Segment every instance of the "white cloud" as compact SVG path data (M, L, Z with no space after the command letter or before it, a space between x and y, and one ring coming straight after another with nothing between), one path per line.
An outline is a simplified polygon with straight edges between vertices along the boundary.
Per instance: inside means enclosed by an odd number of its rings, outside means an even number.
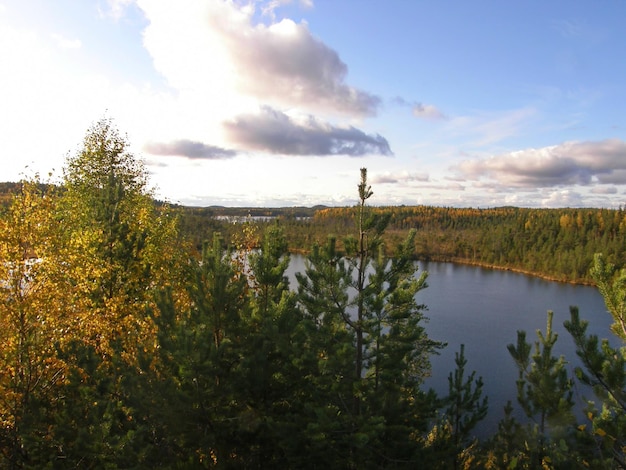
M0 56L3 62L0 71L0 127L0 149L2 149L3 171L7 177L14 178L23 171L25 165L45 174L59 164L40 165L42 161L59 157L69 150L69 146L63 144L65 136L73 133L73 129L63 131L60 124L62 114L65 126L69 127L76 124L73 108L78 90L71 90L64 72L56 67L55 56L59 51L48 41L43 39L35 31L27 31L14 28L0 17ZM26 162L23 155L28 155Z
M593 182L616 183L615 175L624 178L626 167L626 142L616 139L611 139L598 142L567 142L559 145L537 149L527 149L485 159L465 160L454 168L468 180L488 179L509 187L544 187L570 185L588 185Z
M100 15L103 17L110 17L116 20L120 19L124 16L126 9L136 0L106 0L107 5L104 9L100 7L99 8Z
M438 108L433 105L418 103L413 106L412 111L413 115L418 118L429 119L442 119L446 117Z
M346 79L347 69L336 52L312 36L306 25L284 20L276 24L254 25L250 8L239 8L232 2L191 1L184 4L153 0L138 0L137 5L145 13L148 26L143 32L144 45L152 56L154 68L164 76L169 87L160 88L158 83L125 81L124 70L116 70L112 76L104 75L112 70L95 55L84 61L90 51L70 55L58 46L79 46L68 33L52 37L48 31L18 29L0 16L0 55L4 59L0 72L0 148L3 154L2 179L16 179L26 164L43 174L54 168L58 174L67 154L78 149L88 125L107 114L128 137L134 151L140 157L142 149L150 154L152 178L164 197L178 197L209 192L215 197L228 191L223 175L232 174L234 167L240 174L240 187L249 190L247 199L262 199L277 176L291 185L283 191L319 200L338 200L339 196L328 196L341 168L355 169L352 156L390 154L389 144L384 137L357 129L350 120L374 112L378 102L376 97L348 85ZM293 175L313 175L319 171L319 159L285 159L281 154L269 165L264 154L249 155L243 150L273 143L257 132L261 123L278 134L282 129L295 133L284 149L293 154L333 154L332 175L322 184L318 181L305 184ZM133 6L131 2L111 2L101 31L91 39L105 44L120 26L110 22L111 14ZM284 102L289 108L273 107L277 116L288 116L287 120L254 120L267 103ZM259 57L241 58L245 47L257 47L258 52L273 60L271 64L257 63ZM311 62L302 61L297 54L301 46ZM228 137L247 143L239 147L229 144ZM251 125L248 136L241 132L241 124ZM294 93L281 97L281 89L294 89ZM256 75L266 81L260 84L252 83ZM85 41L82 45L86 50L93 43ZM277 152L271 145L266 153ZM328 115L315 115L321 109ZM257 75L257 67L266 68ZM270 88L273 82L280 90ZM187 157L173 159L169 155Z
M371 179L372 184L404 184L416 182L425 182L429 181L429 175L426 173L411 173L407 171L399 171L397 172L386 172L374 174Z
M590 192L593 194L600 194L607 195L616 194L618 193L618 189L614 186L599 186L591 189Z
M257 150L286 155L313 155L317 156L338 155L361 156L369 154L391 155L391 150L386 139L379 135L369 135L352 126L334 126L311 115L290 115L265 106L259 112L240 115L225 124L227 133L232 140L250 150Z
M82 42L78 38L73 39L69 39L59 34L52 34L52 38L59 47L65 49L80 49L82 46Z
M293 3L293 0L271 0L267 2L260 2L263 15L268 16L274 20L276 16L274 11L283 6ZM312 0L297 0L296 2L302 7L306 9L310 9L314 6Z
M144 34L144 42L154 61L156 67L177 91L197 93L206 99L215 100L226 109L232 109L232 101L237 103L234 114L244 111L241 105L250 107L251 103L337 113L354 116L374 115L381 101L378 97L346 84L347 67L336 52L311 34L306 23L296 23L289 19L267 25L253 22L254 9L250 5L240 8L234 3L221 1L191 2L184 8L173 8L169 1L139 0L139 5L145 13L150 23ZM241 101L241 93L249 97L248 101ZM214 101L207 101L203 104L214 106Z
M544 207L548 208L571 207L581 207L583 204L583 200L580 193L570 190L562 190L558 191L554 191L550 193L546 197L542 199L541 204Z

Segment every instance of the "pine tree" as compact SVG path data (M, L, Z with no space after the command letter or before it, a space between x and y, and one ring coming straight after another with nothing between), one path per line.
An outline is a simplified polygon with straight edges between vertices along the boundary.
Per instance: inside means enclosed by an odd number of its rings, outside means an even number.
M502 468L524 468L528 461L528 457L525 453L526 448L525 443L526 436L520 424L513 415L513 406L510 399L504 407L504 416L498 424L498 429L495 435L490 438L487 447L487 455L485 464L485 468L491 470L498 470Z
M160 305L160 312L154 316L159 332L160 353L166 355L161 362L166 367L162 375L174 377L168 388L175 388L169 405L178 411L172 429L177 437L172 448L181 448L181 457L188 465L251 468L306 468L316 462L304 430L316 418L310 411L315 390L311 387L310 376L316 362L309 346L313 329L311 322L302 316L283 278L283 252L275 250L275 246L283 246L280 230L269 230L265 236L265 241L249 267L262 265L260 277L253 269L242 271L239 259L229 250L224 249L221 237L215 234L212 244L206 244L201 261L192 264L191 303L189 311L176 313L171 300L164 296ZM251 289L249 282L252 278L260 287ZM275 236L275 243L268 237Z
M614 321L611 329L614 334L623 341L626 341L626 269L619 270L611 263L607 263L601 254L596 254L594 258L594 263L590 271L590 273L597 286Z
M249 419L248 410L241 396L247 389L238 376L244 355L242 343L248 340L244 322L250 313L246 277L238 271L232 253L224 248L221 236L215 233L212 242L205 243L201 260L192 263L193 274L190 286L191 304L189 310L178 315L175 327L176 336L169 349L173 357L170 363L179 388L180 411L184 426L180 431L183 448L191 453L187 456L190 462L238 462L232 456L242 459L247 456L247 443L242 440L239 421ZM170 327L166 326L161 335L168 335Z
M309 373L310 391L307 413L313 417L304 429L305 435L310 440L309 453L317 456L317 463L321 466L334 466L347 468L350 464L352 457L347 449L351 447L353 429L352 396L354 388L353 337L346 325L346 321L351 321L349 315L349 288L352 277L345 261L336 247L336 239L331 236L323 247L315 246L305 262L306 268L304 273L296 273L298 284L298 301L308 326L307 350L313 354L313 367Z
M464 344L460 344L460 352L455 353L456 369L448 376L448 396L444 399L446 420L450 427L453 449L453 468L459 468L460 453L470 444L471 432L480 421L486 417L488 409L488 397L482 397L482 390L483 384L482 377L475 379L476 371L471 372L466 378L465 369L467 362L464 353Z
M418 450L416 434L424 430L433 409L419 388L429 371L429 356L443 345L429 339L424 329L424 306L416 304L415 296L426 284L426 275L415 277L416 267L413 261L414 232L399 246L394 258L390 259L384 253L383 236L391 215L371 212L365 202L374 194L367 182L367 170L362 168L358 190L359 201L355 210L356 236L344 239L345 254L337 250L335 239L331 237L323 248L314 247L304 275L299 275L299 300L307 317L311 318L326 335L325 344L319 346L319 375L334 401L324 412L335 414L333 425L317 430L327 436L341 436L335 444L351 449L342 461L344 466L385 465L394 462L410 465ZM330 422L331 415L327 413L320 423Z
M282 295L288 291L289 285L285 272L289 265L290 259L287 247L287 242L282 228L278 225L272 225L266 229L260 249L249 254L249 263L251 271L254 275L252 282L260 312L265 313L272 303L276 304L280 302Z
M588 398L588 416L591 421L591 435L596 442L596 449L595 459L608 465L607 460L612 460L614 465L626 469L626 348L612 348L607 339L599 340L598 336L587 334L588 321L581 320L577 307L570 307L571 320L565 322L565 327L572 336L584 368L576 368L575 372L578 379L591 387L599 401L600 408ZM626 270L617 271L612 264L606 263L602 255L596 255L591 273L605 301L608 310L614 320L611 330L623 343L626 339L624 324L626 317Z
M528 430L528 438L530 445L531 461L539 463L562 458L571 459L571 455L561 455L555 445L561 439L565 439L573 428L574 418L572 411L574 404L572 397L573 382L568 376L564 357L557 358L551 353L559 336L552 330L553 312L548 310L546 332L536 331L539 341L535 342L535 352L531 355L531 345L526 342L525 331L518 331L517 345L509 344L507 347L519 371L519 377L517 383L518 401L527 417L535 421L536 425Z

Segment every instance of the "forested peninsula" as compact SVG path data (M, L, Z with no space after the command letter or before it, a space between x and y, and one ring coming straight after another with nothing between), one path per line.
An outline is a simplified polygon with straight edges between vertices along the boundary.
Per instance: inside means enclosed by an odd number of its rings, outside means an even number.
M374 213L390 217L385 239L389 251L412 230L416 230L414 258L419 260L448 261L518 271L556 281L579 283L594 283L589 274L595 253L603 253L608 261L621 268L626 266L626 213L624 209L563 208L557 209L539 209L508 207L490 208L456 208L425 206L389 206L370 208ZM315 243L323 243L329 235L337 237L339 243L355 229L355 216L351 207L273 208L175 207L181 216L181 227L198 248L212 232L221 232L228 242L241 229L235 224L252 223L260 227L279 223L293 252L307 253Z
M520 268L573 281L593 280L613 320L612 333L623 347L626 336L626 272L623 268L624 214L622 210L576 209L542 210L509 208L465 209L422 207L376 207L365 167L355 179L355 206L343 208L246 209L234 214L223 208L189 208L157 203L148 185L148 173L109 118L90 127L78 153L67 158L61 184L48 184L37 177L7 185L0 211L0 467L11 469L69 468L266 469L517 469L626 468L626 350L587 332L588 323L573 306L565 326L582 364L571 372L566 359L552 354L557 337L552 328L552 312L533 342L520 330L515 338L501 338L518 373L517 395L510 398L496 432L480 441L473 432L490 407L481 378L466 369L465 347L461 345L449 374L447 393L439 395L424 385L432 373L431 358L446 347L445 338L431 339L426 328L428 307L420 302L420 293L427 288L428 273L420 271L415 259L444 259L493 264L505 268ZM290 251L306 252L305 270L289 285ZM590 387L582 419L574 397L579 383Z

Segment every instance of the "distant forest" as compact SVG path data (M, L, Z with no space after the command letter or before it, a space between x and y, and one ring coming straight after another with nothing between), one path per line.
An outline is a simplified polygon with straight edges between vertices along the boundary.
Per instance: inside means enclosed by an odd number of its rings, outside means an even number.
M414 257L418 260L453 262L514 270L557 281L584 284L594 283L589 274L595 253L603 253L607 261L619 268L626 267L626 213L625 209L571 208L546 209L508 207L486 208L463 208L405 205L372 207L373 212L389 215L390 221L385 237L387 251L391 255L395 247L412 229L416 230ZM205 240L211 240L214 233L220 233L227 244L232 245L241 230L241 224L252 224L261 232L269 225L279 224L284 232L292 252L307 253L314 244L324 244L329 236L336 237L340 247L344 238L355 230L355 218L353 208L320 206L275 208L210 206L200 207L173 205L172 209L180 218L180 231L192 241L199 253ZM0 203L6 204L20 187L20 183L4 182L0 184Z
M592 283L589 273L595 253L602 252L608 261L620 268L626 266L626 212L623 208L617 209L566 208L556 209L538 209L507 207L479 209L424 206L389 206L371 208L374 212L388 215L391 219L385 235L387 249L391 252L412 228L417 230L415 241L415 258L421 260L446 261L481 265L503 269L511 269L563 282ZM262 227L276 223L281 225L292 251L307 253L313 244L324 244L329 235L336 237L339 243L355 229L354 209L348 207L240 208L211 207L203 208L177 206L176 210L181 216L181 228L194 242L197 248L215 232L221 233L227 242L231 242L241 230L240 223L248 223Z
M595 253L602 252L608 261L619 268L626 267L626 209L574 208L544 209L509 207L485 208L461 208L405 205L372 207L373 212L390 215L390 223L385 236L387 249L391 254L395 246L413 229L417 230L415 241L415 257L419 260L444 261L480 265L502 269L510 269L558 281L586 284L593 282L589 275ZM240 231L242 223L255 225L261 232L267 225L280 224L292 252L307 253L314 244L324 244L329 236L337 237L340 247L345 236L354 232L355 222L353 208L328 206L274 208L213 206L207 207L172 205L173 212L179 215L182 232L191 240L200 253L203 242L219 232L227 244L232 244ZM0 203L7 203L21 184L13 182L0 183Z

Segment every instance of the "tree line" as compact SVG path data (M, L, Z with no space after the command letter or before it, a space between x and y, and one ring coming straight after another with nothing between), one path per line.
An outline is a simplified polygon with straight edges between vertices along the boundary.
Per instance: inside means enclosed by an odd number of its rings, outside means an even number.
M586 324L574 307L566 327L574 339L584 367L569 378L562 359L551 354L556 339L548 313L546 329L532 345L522 331L508 349L519 374L517 397L512 397L496 434L479 443L472 431L487 412L489 399L482 394L483 380L467 370L463 345L458 352L445 397L423 387L431 371L430 357L446 345L427 336L425 306L419 303L419 292L427 287L427 275L413 262L423 228L413 220L403 227L397 213L368 205L373 193L363 168L357 186L357 205L333 217L324 209L315 214L315 227L326 227L325 237L302 240L310 243L305 271L297 275L297 286L290 286L285 272L289 262L291 224L285 222L229 224L226 240L222 225L211 226L199 246L179 208L155 203L142 162L128 152L128 142L107 118L89 128L80 151L66 160L61 185L45 185L37 178L22 182L0 215L0 465L5 468L599 468L624 467L626 419L626 349L613 350L606 341L586 334ZM626 341L626 275L605 255L596 255L591 272L615 321L614 334ZM594 387L585 422L575 421L572 396L575 379ZM530 421L522 423L513 418L513 407L521 409ZM293 226L309 222L292 217ZM419 214L427 208L409 208Z
M512 269L557 281L590 284L594 282L590 274L595 253L602 252L608 261L619 268L626 267L626 253L623 242L626 236L626 209L574 208L543 209L508 207L478 209L425 206L380 206L371 208L375 212L390 214L389 225L384 235L388 246L393 247L412 230L416 230L414 258L419 260L446 261L474 264L503 269ZM334 234L341 245L343 238L355 230L355 220L352 208L346 207L231 208L217 206L205 207L193 207L170 205L170 210L179 217L179 229L199 254L206 238L219 231L228 245L240 229L232 224L249 218L262 227L273 224L276 219L280 222L291 252L308 253L314 244L323 242L329 234ZM0 203L6 204L17 187L17 183L0 183Z
M448 261L475 264L504 269L513 269L559 281L589 284L593 282L590 273L595 253L602 252L608 261L621 268L626 266L626 252L623 247L626 236L626 212L623 208L615 209L574 208L542 209L507 207L478 209L425 206L383 206L371 208L375 213L390 214L389 226L385 234L388 246L392 247L412 230L416 230L414 257L421 260ZM279 220L288 239L291 251L308 252L314 243L322 243L330 232L340 240L355 230L355 217L351 207L281 208L267 209L253 208L224 208L216 207L202 208L178 207L182 222L182 229L199 247L208 233L219 230L228 241L232 232L236 233L238 228L219 218L230 215L242 218L249 214L255 220L259 215ZM272 220L259 220L258 224L272 224Z

